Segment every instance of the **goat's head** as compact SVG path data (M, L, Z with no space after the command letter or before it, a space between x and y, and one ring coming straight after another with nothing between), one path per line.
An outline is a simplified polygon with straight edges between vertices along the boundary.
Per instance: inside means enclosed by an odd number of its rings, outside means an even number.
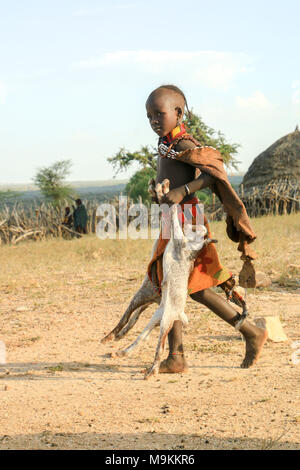
M218 240L213 240L207 237L207 230L205 226L201 224L194 225L185 223L182 230L178 217L178 204L173 204L170 209L171 223L171 235L174 240L179 242L176 244L180 245L188 251L195 253L199 251L210 243L216 243ZM148 184L151 184L151 193L155 191L158 201L160 202L163 196L169 192L170 188L170 182L168 179L164 179L162 183L159 183L154 186L154 180L150 180Z
M148 192L152 197L156 197L155 182L154 178L151 178L148 183Z
M163 196L164 195L168 193L170 189L170 182L168 179L164 179L162 183L158 183L155 187L155 191L159 204Z

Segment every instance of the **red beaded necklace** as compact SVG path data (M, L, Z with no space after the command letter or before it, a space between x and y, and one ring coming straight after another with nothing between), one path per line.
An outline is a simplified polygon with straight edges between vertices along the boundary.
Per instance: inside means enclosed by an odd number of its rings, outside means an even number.
M174 140L183 135L187 133L184 123L180 123L179 125L175 127L172 131L165 136L161 138L160 144L161 143L168 145L171 144Z

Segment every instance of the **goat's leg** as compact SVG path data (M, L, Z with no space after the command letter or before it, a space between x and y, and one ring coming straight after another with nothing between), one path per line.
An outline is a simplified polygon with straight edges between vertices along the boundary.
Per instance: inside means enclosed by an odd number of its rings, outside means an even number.
M132 299L124 314L121 318L119 322L113 330L101 340L101 343L105 343L116 337L116 336L128 322L133 312L138 308L147 304L153 302L157 295L151 282L148 278L148 276L146 276L142 285Z
M138 308L131 317L129 321L125 327L116 335L115 340L119 340L128 333L129 330L135 325L141 314L151 303L148 303Z
M161 326L161 329L155 355L154 361L152 365L149 369L147 369L145 373L144 378L146 380L153 375L155 375L158 373L160 360L161 359L161 355L164 349L166 339L168 334L172 327L174 322L172 321L168 328L162 328Z
M147 273L140 288L132 299L129 305L124 314L121 318L117 326L107 335L101 340L101 343L105 343L109 341L118 334L121 330L127 323L133 311L139 307L148 303L153 303L154 299L158 298L158 295L149 279ZM151 258L152 258L157 246L159 238L157 238L154 243L152 249Z
M142 332L132 344L126 348L125 348L114 353L112 353L112 357L117 356L122 357L127 355L131 353L137 346L140 342L148 338L149 335L155 326L160 323L161 315L161 310L159 306L158 308L155 312L147 325Z

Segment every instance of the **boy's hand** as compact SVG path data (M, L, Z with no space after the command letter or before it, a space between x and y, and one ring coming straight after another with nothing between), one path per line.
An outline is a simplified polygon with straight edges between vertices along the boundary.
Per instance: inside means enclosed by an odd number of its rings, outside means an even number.
M151 178L148 183L148 193L150 194L152 202L158 203L158 200L157 195L155 189L155 179L153 178Z
M170 191L162 197L161 201L159 202L162 204L166 204L170 205L174 204L178 204L182 201L186 194L185 191L184 186L181 186Z

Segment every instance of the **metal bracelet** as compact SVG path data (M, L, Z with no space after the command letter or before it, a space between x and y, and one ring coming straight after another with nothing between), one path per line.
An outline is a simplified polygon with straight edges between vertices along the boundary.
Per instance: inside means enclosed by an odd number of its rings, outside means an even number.
M187 183L184 187L185 189L186 195L190 195L190 191L188 186Z

